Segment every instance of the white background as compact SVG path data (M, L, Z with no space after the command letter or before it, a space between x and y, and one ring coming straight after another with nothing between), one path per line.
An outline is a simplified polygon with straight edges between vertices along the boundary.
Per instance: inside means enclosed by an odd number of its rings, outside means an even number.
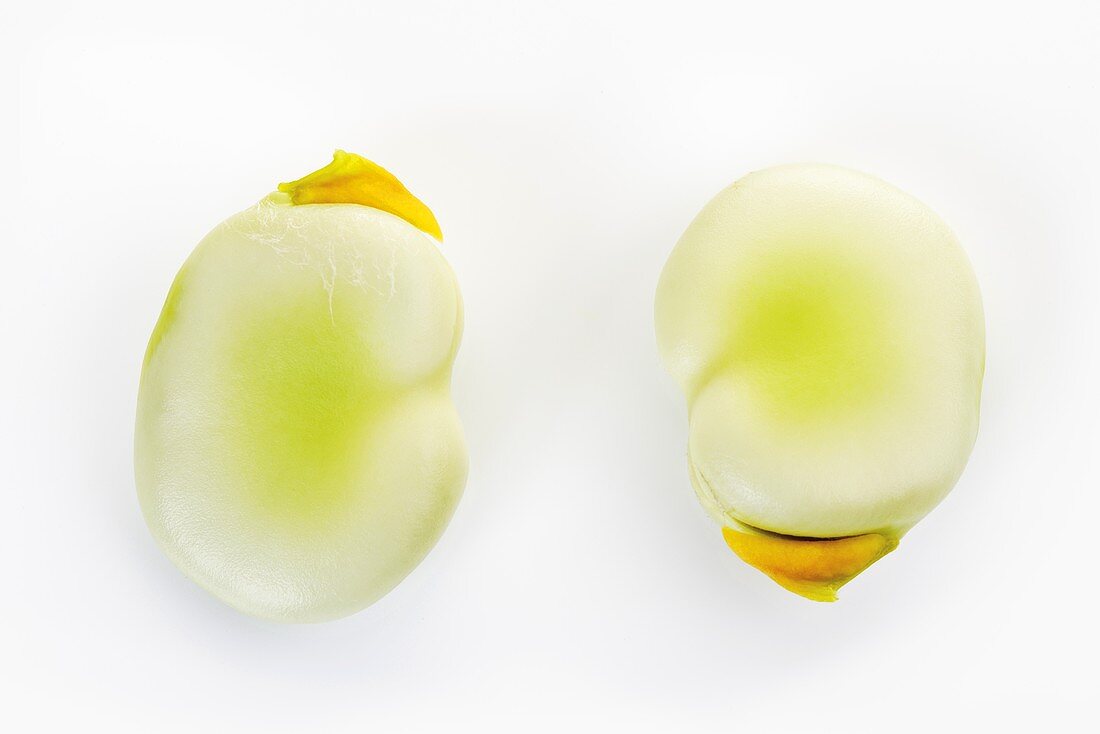
M3 11L3 116L0 408L0 727L6 731L219 732L745 731L749 730L917 731L1094 725L1097 598L1098 295L1100 211L1100 17L1095 3L831 2L778 3L510 2L107 2L23 3ZM359 152L390 168L437 213L466 299L467 329L453 384L472 456L467 492L447 533L425 562L390 595L359 615L327 625L287 627L242 617L188 582L155 548L139 513L131 474L133 419L142 352L175 271L206 230L275 187L326 163L336 146ZM724 185L756 168L793 161L833 162L877 174L925 200L951 224L967 247L984 290L989 341L982 430L970 464L954 493L889 556L844 589L837 605L814 604L787 593L731 555L687 483L685 404L656 359L651 302L662 261L697 210Z

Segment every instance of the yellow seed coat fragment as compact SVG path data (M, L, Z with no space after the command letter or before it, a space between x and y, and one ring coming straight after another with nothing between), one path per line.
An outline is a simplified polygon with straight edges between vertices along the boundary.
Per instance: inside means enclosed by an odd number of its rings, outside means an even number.
M730 548L745 562L760 570L788 590L815 601L835 601L837 590L880 558L896 548L898 542L878 533L838 539L812 539L748 533L725 527L722 534Z
M289 195L293 204L353 203L372 207L396 215L438 240L442 240L442 232L434 215L428 207L411 193L396 177L384 168L361 156L338 149L334 154L333 161L326 166L296 181L279 184L278 190Z

